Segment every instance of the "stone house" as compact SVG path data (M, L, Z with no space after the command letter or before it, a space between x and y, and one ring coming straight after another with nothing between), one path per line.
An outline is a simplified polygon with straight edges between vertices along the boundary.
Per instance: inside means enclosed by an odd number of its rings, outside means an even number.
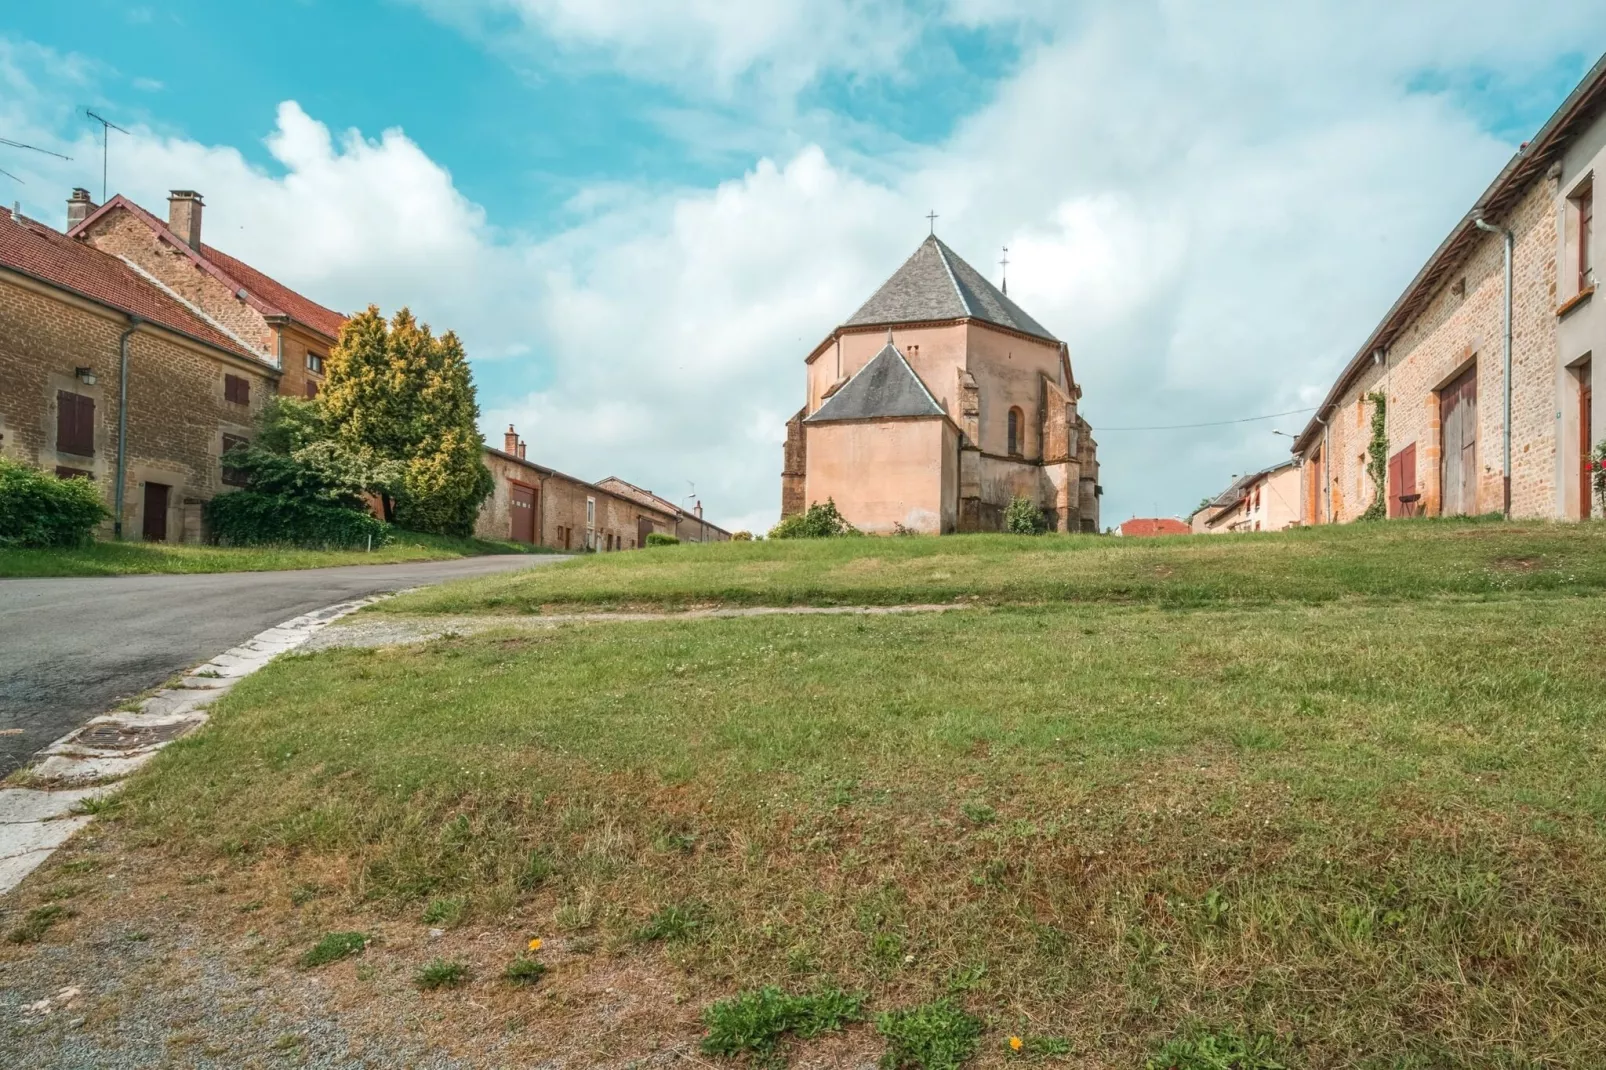
M204 203L200 194L189 190L172 190L165 221L119 194L102 205L93 204L86 190L74 188L68 202L68 236L126 261L178 298L200 310L235 341L280 370L280 393L296 397L315 397L322 379L324 362L346 317L313 301L202 240Z
M202 538L201 505L232 482L220 459L227 448L248 437L264 400L279 388L280 371L272 362L133 265L30 219L0 211L0 453L64 477L84 476L100 487L114 516L105 533L163 541L193 541Z
M864 305L807 355L806 403L788 423L782 480L782 517L832 499L848 521L865 532L886 533L902 530L929 533L1002 530L1004 510L1015 496L1037 503L1058 531L1098 531L1097 445L1077 408L1082 392L1074 380L1067 347L933 234Z
M1594 300L1602 248L1594 219L1596 174L1606 170L1606 62L1603 57L1531 140L1522 147L1449 234L1347 365L1293 445L1303 464L1301 517L1305 523L1344 522L1360 515L1379 492L1366 472L1375 402L1382 395L1387 453L1386 510L1389 516L1504 513L1519 517L1582 518L1592 514L1585 463L1594 442L1606 436L1606 414L1593 389L1597 348L1606 354L1606 309Z
M1274 531L1300 525L1302 518L1302 472L1293 459L1266 469L1240 477L1224 491L1195 513L1190 522L1190 530L1200 534L1215 534Z
M487 448L485 459L494 477L494 491L482 506L474 533L482 538L517 541L563 550L608 552L642 547L649 533L675 534L679 511L576 478L526 459L527 447L510 424L502 449Z
M672 533L682 542L707 542L730 541L731 533L707 520L704 516L702 502L697 500L692 510L686 510L671 501L616 477L612 476L598 482L599 487L675 516L676 522Z

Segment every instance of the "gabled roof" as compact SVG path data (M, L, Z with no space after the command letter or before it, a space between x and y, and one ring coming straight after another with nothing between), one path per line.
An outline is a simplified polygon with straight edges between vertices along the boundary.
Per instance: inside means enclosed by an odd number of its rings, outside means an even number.
M676 518L701 523L713 530L729 535L728 531L664 498L647 489L634 485L614 475L599 481L595 485L601 489L635 501L645 506L663 511Z
M933 234L923 242L914 253L843 326L864 326L972 318L1057 343L1055 337Z
M1450 277L1488 235L1477 228L1475 219L1498 222L1565 151L1606 103L1606 55L1602 56L1529 142L1524 142L1479 198L1437 248L1337 378L1329 392L1290 448L1301 454L1318 436L1325 414L1329 414L1378 349L1390 347L1435 296Z
M118 258L73 239L32 219L14 218L11 212L0 208L0 266L176 332L271 369L261 354L244 346Z
M202 242L200 250L193 249L155 215L118 193L67 232L69 237L77 237L110 212L120 208L128 211L156 233L159 239L190 258L200 269L212 275L265 316L283 316L334 339L346 317L312 301L241 261Z
M946 410L939 404L890 338L884 348L804 421L810 423L907 417L946 417Z
M1192 530L1188 524L1173 518L1133 518L1121 523L1119 530L1123 536L1146 537L1169 535L1184 535L1191 534Z

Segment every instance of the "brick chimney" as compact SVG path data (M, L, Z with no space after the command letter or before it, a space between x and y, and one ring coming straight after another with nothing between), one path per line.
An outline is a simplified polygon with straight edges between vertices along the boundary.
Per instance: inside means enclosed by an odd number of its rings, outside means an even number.
M201 245L202 211L203 203L200 193L189 190L172 190L169 199L169 229L192 248L198 251Z
M67 204L67 229L70 230L79 224L95 211L98 206L93 202L87 189L75 187L71 192Z
M517 456L522 460L526 459L526 442L521 439L518 443L517 452Z
M515 431L514 425L510 423L507 431L504 437L504 452L516 456L518 453L519 439Z
M696 500L694 508L694 513L698 519L702 519L703 515L703 509L700 500Z

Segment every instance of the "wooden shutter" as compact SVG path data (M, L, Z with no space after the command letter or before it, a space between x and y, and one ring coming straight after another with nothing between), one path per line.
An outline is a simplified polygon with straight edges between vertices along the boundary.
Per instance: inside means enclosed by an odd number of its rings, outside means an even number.
M249 396L250 384L248 379L232 375L225 375L225 401L241 404L249 404Z
M66 391L58 391L58 398L56 450L60 452L89 457L94 455L95 402L93 398Z

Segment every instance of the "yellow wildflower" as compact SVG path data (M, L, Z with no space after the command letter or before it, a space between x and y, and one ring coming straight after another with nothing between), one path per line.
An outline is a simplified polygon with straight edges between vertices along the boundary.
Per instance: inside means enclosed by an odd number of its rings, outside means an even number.
M1009 1039L1009 1046L1013 1051L1018 1052L1022 1049L1023 1045L1022 1037L1012 1035Z
M532 952L539 951L542 945L542 942L540 938L532 938L528 943L528 950Z

